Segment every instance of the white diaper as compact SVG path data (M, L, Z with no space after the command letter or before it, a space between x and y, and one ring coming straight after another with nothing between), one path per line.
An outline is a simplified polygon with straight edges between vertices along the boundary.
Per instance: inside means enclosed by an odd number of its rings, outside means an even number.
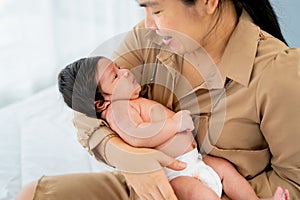
M176 158L176 159L187 163L187 167L183 170L179 171L172 170L168 168L165 167L164 169L168 177L169 181L179 176L185 176L198 177L199 180L210 188L214 191L215 191L218 196L221 197L222 193L222 186L221 181L217 173L210 167L203 162L201 154L199 154L197 149L195 147L195 149L187 153Z

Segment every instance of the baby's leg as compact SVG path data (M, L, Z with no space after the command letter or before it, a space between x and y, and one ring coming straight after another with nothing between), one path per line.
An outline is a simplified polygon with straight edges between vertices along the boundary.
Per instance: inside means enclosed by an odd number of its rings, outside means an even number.
M251 186L245 178L241 175L238 172L229 162L223 159L209 156L205 156L203 159L205 163L214 169L217 173L220 176L224 191L227 196L234 200L257 200L259 199ZM289 198L289 194L287 190L283 190L283 189L279 187L272 198L264 199L267 200L288 200Z
M258 198L254 191L250 185L243 176L241 176L235 168L227 161L223 159L215 157L207 156L206 155L203 159L206 164L213 168L220 177L223 187L223 189L226 195L232 199L237 199L241 200L245 199L250 200L257 200Z
M215 192L202 183L201 182L200 180L193 177L185 176L180 176L170 181L170 183L178 199L179 200L220 200L220 199Z

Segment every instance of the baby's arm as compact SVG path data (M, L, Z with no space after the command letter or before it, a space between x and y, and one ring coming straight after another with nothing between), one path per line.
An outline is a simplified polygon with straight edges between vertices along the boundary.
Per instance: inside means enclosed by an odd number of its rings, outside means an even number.
M171 117L166 117L165 119L156 121L146 122L140 122L137 126L137 132L133 131L134 136L138 137L138 143L135 145L142 147L156 147L160 145L161 145L175 136L175 134L180 132L187 131L192 131L194 128L193 122L189 111L185 110L178 112Z
M124 109L126 106L118 105L119 109L117 115L113 115L113 111L109 113L107 120L113 130L114 130L119 134L121 138L129 144L136 147L156 147L164 143L168 140L174 137L176 133L194 129L193 121L190 115L190 112L185 110L177 112L176 114L165 107L157 103L152 105L153 102L143 102L142 108L134 106L129 106L129 109L127 104L128 109ZM160 115L158 120L156 115Z

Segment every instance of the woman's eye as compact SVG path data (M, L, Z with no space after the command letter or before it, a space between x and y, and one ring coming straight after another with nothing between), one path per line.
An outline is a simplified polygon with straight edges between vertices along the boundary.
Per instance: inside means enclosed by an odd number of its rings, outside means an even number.
M157 11L155 12L151 13L154 15L155 15L159 14L161 11Z

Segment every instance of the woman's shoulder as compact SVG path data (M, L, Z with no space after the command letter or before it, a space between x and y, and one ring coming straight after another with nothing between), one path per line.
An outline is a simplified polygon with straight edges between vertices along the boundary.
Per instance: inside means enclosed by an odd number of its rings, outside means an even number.
M291 48L281 41L266 32L262 31L261 33L261 37L260 41L258 45L256 59L257 63L261 63L263 64L265 69L274 70L276 69L279 70L284 70L289 66L299 70L300 60L300 48Z
M300 48L288 48L287 46L287 48L272 52L271 55L270 64L267 70L273 71L277 71L280 73L288 73L289 71L292 73L299 74L300 72Z
M287 88L289 88L289 91L300 91L300 48L290 48L286 47L286 48L279 51L273 52L271 58L266 65L261 77L260 76L260 81L261 89L264 88L263 90L268 90L272 88L277 88L276 92L281 91L288 91Z
M278 73L283 73L282 76L287 75L286 79L287 78L290 76L291 78L294 77L298 79L299 82L300 78L300 48L289 48L287 49L282 51L277 54L274 59L273 66L273 70L278 71Z

